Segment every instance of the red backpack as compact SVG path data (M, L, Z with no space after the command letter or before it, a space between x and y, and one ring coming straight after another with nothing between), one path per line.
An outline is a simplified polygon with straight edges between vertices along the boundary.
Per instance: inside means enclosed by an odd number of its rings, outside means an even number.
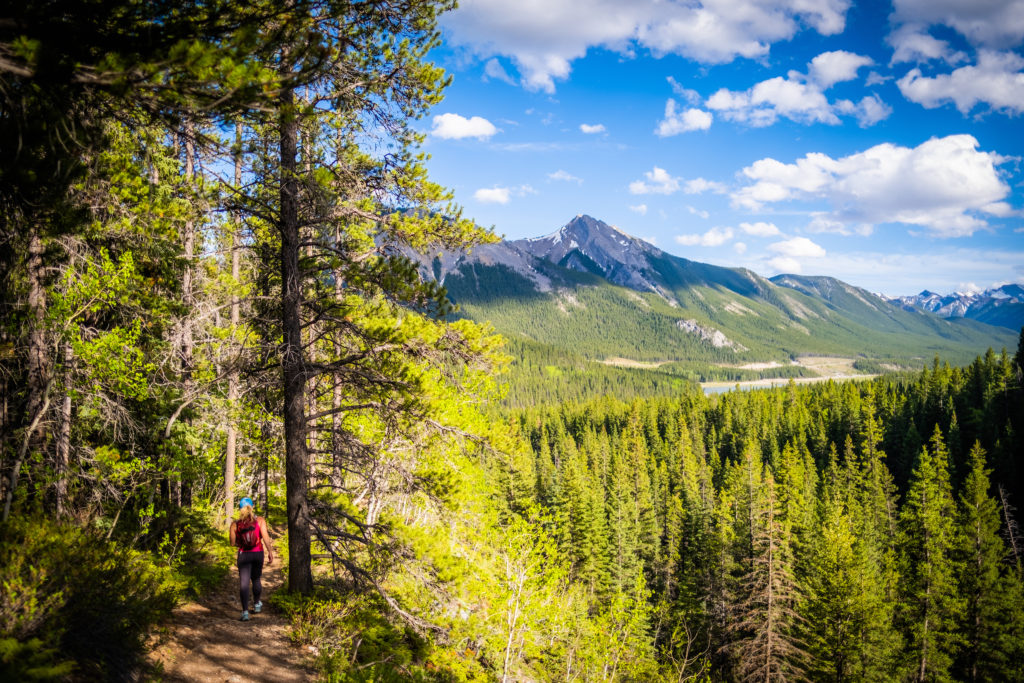
M260 537L258 526L255 518L245 522L239 522L236 526L236 530L235 537L238 545L242 550L247 551L251 550L259 543Z

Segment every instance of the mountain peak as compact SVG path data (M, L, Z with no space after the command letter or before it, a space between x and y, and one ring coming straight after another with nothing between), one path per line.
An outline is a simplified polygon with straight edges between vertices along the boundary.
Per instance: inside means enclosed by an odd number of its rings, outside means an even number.
M620 229L586 214L578 214L557 231L543 237L520 240L513 243L519 248L537 257L580 272L588 272L606 278L612 282L638 290L663 292L650 268L648 256L660 256L662 252L648 243L626 233Z

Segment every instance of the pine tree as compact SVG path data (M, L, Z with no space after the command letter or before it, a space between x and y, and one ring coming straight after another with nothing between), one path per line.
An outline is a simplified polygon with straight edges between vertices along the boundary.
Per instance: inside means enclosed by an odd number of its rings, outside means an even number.
M795 635L795 627L799 617L795 609L800 597L793 570L793 560L790 542L782 518L774 477L766 468L759 492L752 498L750 513L753 552L738 586L738 600L734 605L734 620L730 629L734 635L730 648L736 661L734 678L741 681L782 681L803 679L807 651Z
M919 683L950 680L954 654L960 642L955 627L963 610L961 598L957 595L955 549L960 543L955 522L955 509L948 473L948 454L940 431L937 426L928 447L922 448L900 516L901 577L899 615L905 639L905 659L908 676Z
M885 681L891 679L896 637L892 623L892 606L887 594L881 555L855 519L861 512L839 468L830 468L818 508L816 528L809 545L804 582L806 601L802 606L801 632L811 655L811 672L814 679L837 681Z
M997 503L989 494L989 471L985 466L985 452L976 441L969 454L969 469L960 498L958 521L960 529L957 556L960 562L959 589L965 602L960 628L963 638L963 649L956 668L964 681L997 680L1011 663L1012 654L1006 651L1003 635L1009 624L1007 617L1015 609L1011 594L1007 594L1011 572L1006 562L1007 550L1000 534L1000 515Z

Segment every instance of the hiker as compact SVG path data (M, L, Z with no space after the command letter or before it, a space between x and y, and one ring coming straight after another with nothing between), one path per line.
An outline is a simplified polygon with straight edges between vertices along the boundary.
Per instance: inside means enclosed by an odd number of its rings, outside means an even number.
M238 519L231 522L229 529L229 539L232 546L238 546L237 565L239 571L240 593L242 608L241 621L249 621L249 608L250 584L251 582L254 604L252 612L260 613L262 609L261 595L262 587L260 580L264 563L264 549L266 553L266 562L272 565L274 557L273 549L265 520L255 515L253 508L253 501L246 496L239 501L240 514Z

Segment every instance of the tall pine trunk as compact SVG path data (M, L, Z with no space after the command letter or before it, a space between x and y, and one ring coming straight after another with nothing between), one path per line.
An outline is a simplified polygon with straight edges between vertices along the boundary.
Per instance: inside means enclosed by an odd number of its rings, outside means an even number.
M38 226L32 223L30 228L27 270L29 288L28 301L30 320L26 381L26 403L22 421L27 427L22 439L9 476L1 521L7 521L18 483L21 468L30 450L31 445L36 439L36 433L42 423L43 416L49 407L49 375L50 361L46 342L45 323L46 296L43 279L43 263L44 247Z
M282 93L279 117L280 149L280 219L282 283L282 316L283 330L282 361L284 396L284 422L286 481L286 499L289 535L289 590L307 594L312 591L310 544L310 528L307 497L308 485L309 456L306 442L305 391L306 386L300 310L302 305L298 203L297 150L298 120L293 91L289 88Z
M229 412L225 454L224 478L225 524L229 524L234 512L234 493L237 437L236 412L239 388L239 376L236 359L232 359L228 377L228 398ZM230 241L232 289L230 311L230 326L232 337L237 334L237 330L240 320L240 307L237 289L240 276L240 255L238 241L239 217L236 215L235 225L231 228ZM239 121L236 125L236 148L234 156L234 184L236 188L241 187L242 163L242 125Z
M63 346L63 364L62 401L60 413L60 421L55 450L56 460L55 507L58 516L64 516L66 509L68 481L70 461L70 441L72 414L71 375L74 358L73 348L66 342Z

